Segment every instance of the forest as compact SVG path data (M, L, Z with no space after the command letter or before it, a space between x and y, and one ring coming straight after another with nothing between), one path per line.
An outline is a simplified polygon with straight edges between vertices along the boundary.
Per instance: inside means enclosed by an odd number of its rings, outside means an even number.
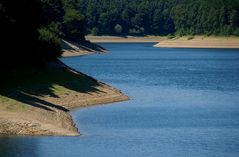
M119 36L131 35L139 36L148 35L224 35L222 36L233 35L239 36L239 0L20 0L0 0L0 13L1 27L0 31L1 47L1 60L1 67L13 67L16 65L42 65L49 61L61 56L60 38L81 42L86 34L101 35L121 35Z
M81 13L85 17L87 33L95 35L166 35L170 34L185 35L193 35L197 34L208 35L239 35L239 0L69 0L73 7Z
M84 40L84 29L83 16L76 10L58 0L0 0L0 13L1 27L0 31L1 51L1 64L0 68L10 70L8 69L24 66L39 67L43 67L48 61L53 60L60 56L61 56L61 38L78 41Z

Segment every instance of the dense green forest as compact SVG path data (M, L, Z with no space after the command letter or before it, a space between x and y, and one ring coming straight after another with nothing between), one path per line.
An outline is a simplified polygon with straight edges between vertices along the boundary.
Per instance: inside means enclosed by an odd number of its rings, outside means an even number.
M1 66L12 67L16 65L34 64L39 65L60 56L61 54L60 38L76 41L84 40L84 34L105 35L167 35L171 34L186 35L193 35L197 34L210 35L239 35L239 0L20 0L0 0L0 13L1 27L0 31L1 47Z
M69 3L85 17L86 23L87 33L105 35L145 35L149 34L156 35L165 35L172 34L185 35L189 34L192 35L196 34L211 35L239 35L239 0L68 0Z
M0 0L0 13L1 27L0 31L1 51L1 69L5 68L7 69L16 67L29 65L42 67L47 61L55 59L61 55L61 51L60 38L64 38L77 41L84 40L84 26L83 22L84 18L73 8L60 0Z

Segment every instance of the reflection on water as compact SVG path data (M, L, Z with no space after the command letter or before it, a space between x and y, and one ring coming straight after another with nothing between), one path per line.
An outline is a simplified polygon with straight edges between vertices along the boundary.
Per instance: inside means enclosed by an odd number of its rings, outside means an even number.
M74 68L80 70L120 89L132 98L130 101L118 103L111 105L92 107L72 112L72 114L82 134L80 137L22 137L0 138L0 156L11 156L15 157L22 156L26 157L31 156L43 157L47 156L56 157L63 157L67 156L74 157L82 156L87 157L113 157L132 156L143 157L147 156L152 157L164 156L169 157L179 156L212 157L223 157L227 156L234 157L239 157L239 53L239 49L185 49L153 48L151 44L103 44L103 46L112 51L112 53L101 55L93 55L81 57L62 58L63 61Z

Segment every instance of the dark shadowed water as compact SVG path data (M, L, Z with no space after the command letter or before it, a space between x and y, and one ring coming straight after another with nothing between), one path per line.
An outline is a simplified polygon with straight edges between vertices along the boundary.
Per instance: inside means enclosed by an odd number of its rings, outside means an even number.
M239 157L239 49L233 49L229 50L223 49L182 49L156 48L150 47L154 44L101 44L112 52L104 55L93 55L81 57L63 58L64 62L72 67L118 88L131 97L130 101L118 103L111 105L92 107L71 112L82 134L80 137L10 137L0 138L0 157L31 157L62 157L66 156L73 157L165 157Z

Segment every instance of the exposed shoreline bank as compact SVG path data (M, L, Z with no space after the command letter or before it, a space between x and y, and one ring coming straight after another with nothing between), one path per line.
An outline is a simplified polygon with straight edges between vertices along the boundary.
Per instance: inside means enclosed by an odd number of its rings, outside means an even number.
M104 48L99 45L96 44L87 40L80 43L73 42L71 41L67 41L62 39L61 42L61 43L63 50L62 57L68 57L79 56L93 54L101 54L109 52Z
M115 36L86 36L86 39L92 42L99 43L158 43L154 45L154 47L171 48L239 48L239 37L221 37L211 36L207 37L203 36L196 36L188 37L190 36L179 37L175 37L171 39L169 38L171 37L163 36L149 36L141 37L129 36L125 37Z
M129 100L128 96L124 95L121 91L80 72L73 69L58 60L49 64L47 72L35 73L32 77L33 83L26 83L10 89L6 91L1 91L0 96L0 134L5 135L15 135L44 136L78 136L79 132L69 112L74 109L95 105L112 103ZM86 51L76 50L77 55L82 55L96 53L93 51ZM29 74L22 74L22 80L29 76ZM69 57L73 55L65 55Z
M158 42L166 39L166 37L158 36L147 36L143 37L129 36L124 37L118 36L93 36L90 35L86 36L86 39L92 42L97 43L158 43Z
M164 40L160 41L158 44L154 45L154 47L171 48L239 48L239 38L235 37L210 37L196 36L191 38L189 37L184 37L172 39Z

